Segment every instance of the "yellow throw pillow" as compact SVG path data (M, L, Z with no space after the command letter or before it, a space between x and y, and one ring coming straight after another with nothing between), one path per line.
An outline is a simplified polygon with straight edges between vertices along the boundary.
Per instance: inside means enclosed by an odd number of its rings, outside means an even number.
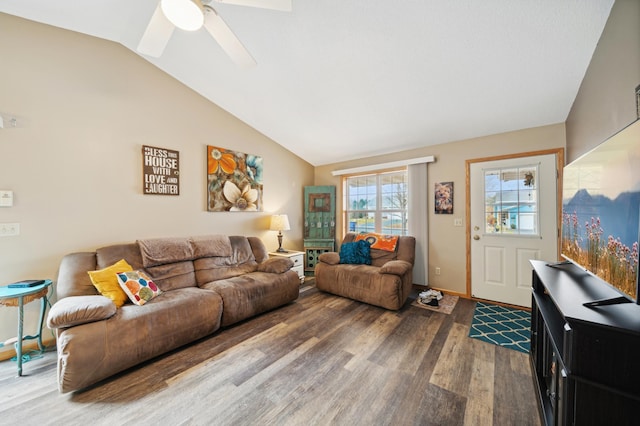
M123 259L114 264L101 270L93 271L87 271L93 284L102 295L111 299L118 308L122 306L128 299L128 297L119 284L117 277L117 273L122 272L128 272L134 269Z

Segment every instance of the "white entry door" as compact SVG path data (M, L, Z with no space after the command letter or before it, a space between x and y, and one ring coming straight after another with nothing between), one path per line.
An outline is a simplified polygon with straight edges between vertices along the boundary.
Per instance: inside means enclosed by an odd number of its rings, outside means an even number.
M531 272L530 259L554 261L558 258L557 197L557 185L556 154L540 155L470 163L469 169L470 201L471 291L473 297L527 307L531 306Z

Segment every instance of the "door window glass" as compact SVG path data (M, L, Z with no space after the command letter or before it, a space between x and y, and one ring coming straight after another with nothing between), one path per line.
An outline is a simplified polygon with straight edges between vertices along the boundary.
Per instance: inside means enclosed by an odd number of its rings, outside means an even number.
M538 165L526 165L526 166L506 168L484 170L485 232L487 234L518 235L539 235L539 222L538 193L537 179L538 175Z

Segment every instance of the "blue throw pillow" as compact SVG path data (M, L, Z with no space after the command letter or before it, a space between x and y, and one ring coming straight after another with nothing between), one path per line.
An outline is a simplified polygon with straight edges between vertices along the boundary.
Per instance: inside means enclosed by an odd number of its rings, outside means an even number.
M364 240L360 240L360 241L342 244L340 250L340 263L345 264L364 264L371 265L370 247L370 243Z

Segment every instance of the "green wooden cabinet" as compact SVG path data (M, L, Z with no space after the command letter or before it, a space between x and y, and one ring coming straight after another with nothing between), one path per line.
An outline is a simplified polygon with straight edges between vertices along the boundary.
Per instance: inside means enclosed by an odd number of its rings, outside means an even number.
M336 226L336 186L306 186L304 189L304 224L305 274L312 275L314 271L318 256L323 253L335 250Z

